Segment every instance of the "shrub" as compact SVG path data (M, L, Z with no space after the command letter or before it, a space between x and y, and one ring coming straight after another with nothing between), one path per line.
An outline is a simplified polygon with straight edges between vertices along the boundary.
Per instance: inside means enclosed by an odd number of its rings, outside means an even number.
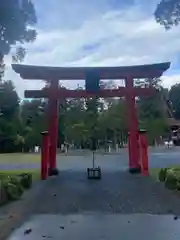
M173 168L169 169L168 169L166 173L165 186L169 189L175 190L179 190L180 188L180 176L179 169Z
M3 184L5 190L8 197L8 200L18 200L20 197L21 196L18 186L17 186L9 181L4 181Z
M21 185L26 189L27 189L31 188L32 184L32 174L26 173L25 173L18 175L18 176L20 180Z
M3 184L3 182L1 179L0 184L0 205L1 205L8 202L8 198L7 193Z
M9 176L8 178L10 183L11 183L17 187L20 197L22 195L24 190L22 185L20 181L20 178L17 176Z
M159 181L164 182L165 182L168 169L166 168L161 168L159 172L159 178L158 176L159 180Z
M32 185L32 174L26 173L22 173L22 174L14 176L10 176L2 178L1 182L1 186L0 189L1 193L0 204L6 203L10 200L17 200L20 198L24 191L24 189L29 189Z
M158 178L160 179L158 180L165 183L165 187L169 189L174 190L180 191L180 168L161 168L159 172Z
M177 180L175 176L171 175L170 175L166 178L165 183L165 185L168 189L175 190L177 189Z

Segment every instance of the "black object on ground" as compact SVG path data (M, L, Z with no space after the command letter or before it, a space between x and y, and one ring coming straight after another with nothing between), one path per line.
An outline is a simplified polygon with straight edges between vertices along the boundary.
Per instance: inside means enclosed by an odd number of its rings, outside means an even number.
M137 174L141 173L141 167L140 166L136 168L131 168L129 169L129 173L133 174Z
M101 171L100 167L96 167L98 168L87 168L88 179L101 179Z
M52 168L54 169L48 169L48 176L55 176L59 175L59 170L56 168Z
M33 229L29 228L24 231L24 235L27 235L31 233L33 231L31 230Z
M93 161L93 167L91 168L87 168L87 173L88 179L96 179L100 180L101 178L101 169L98 165L98 167L95 167L95 153L93 150L93 159L92 157Z

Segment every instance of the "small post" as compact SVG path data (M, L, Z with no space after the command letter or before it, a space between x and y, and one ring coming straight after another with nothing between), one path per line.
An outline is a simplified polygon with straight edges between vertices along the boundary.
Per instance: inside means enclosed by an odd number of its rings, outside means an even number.
M138 134L135 135L134 133L128 132L128 144L129 160L129 172L132 174L139 174L141 172L141 168L139 162L139 156L138 139ZM137 149L136 156L138 156L138 160L137 162L135 161L136 157L134 156L133 147L137 142Z
M48 162L49 156L49 132L47 131L45 131L41 133L42 135L42 140L41 155L41 180L45 180L47 178L48 172L48 164L49 160Z
M95 152L93 150L93 170L95 166Z
M141 169L141 173L143 176L147 176L149 174L148 159L148 146L146 136L146 130L142 129L140 130L139 131L139 136L140 152L140 161Z
M49 171L50 175L56 175L58 174L58 170L56 167L56 151L57 147L58 129L58 96L57 98L59 80L55 79L54 78L51 82L50 80L49 95L49 104L48 102L49 108L48 112L49 118L48 128L49 134L50 144L50 149L49 156L50 154L49 163Z
M129 75L126 79L125 83L126 85L127 94L126 95L126 99L127 118L129 133L130 133L129 138L129 159L130 165L129 172L132 173L139 173L140 171L139 165L138 162L139 158L138 149L138 140L137 136L138 128L138 120L136 110L136 102L134 92L134 77Z

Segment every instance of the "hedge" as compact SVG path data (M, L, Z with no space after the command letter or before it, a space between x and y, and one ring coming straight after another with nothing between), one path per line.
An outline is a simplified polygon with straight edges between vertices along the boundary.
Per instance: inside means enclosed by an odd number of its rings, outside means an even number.
M9 176L4 179L1 180L1 184L0 189L1 193L0 200L0 204L3 204L13 200L19 200L22 195L25 189L27 189L31 188L32 184L32 174L27 173L23 173L15 176Z
M159 179L162 183L163 181L165 185L168 189L179 191L180 189L180 168L162 168L161 170L160 168L159 175Z

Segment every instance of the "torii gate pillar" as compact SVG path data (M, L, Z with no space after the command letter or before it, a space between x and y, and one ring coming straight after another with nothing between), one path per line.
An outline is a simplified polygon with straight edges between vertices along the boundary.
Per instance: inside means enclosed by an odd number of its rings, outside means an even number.
M49 107L48 116L48 127L50 143L49 158L49 174L52 175L52 171L56 170L56 152L58 136L58 95L57 97L58 89L58 85L59 81L58 80L54 80L50 82L49 91L49 96L48 109Z
M134 84L133 77L128 77L126 81L127 94L125 99L126 99L127 114L128 128L129 134L128 138L129 138L128 144L129 150L129 170L138 172L139 169L140 171L139 164L139 157L138 138L138 120L136 110L136 105L135 96L133 90Z

